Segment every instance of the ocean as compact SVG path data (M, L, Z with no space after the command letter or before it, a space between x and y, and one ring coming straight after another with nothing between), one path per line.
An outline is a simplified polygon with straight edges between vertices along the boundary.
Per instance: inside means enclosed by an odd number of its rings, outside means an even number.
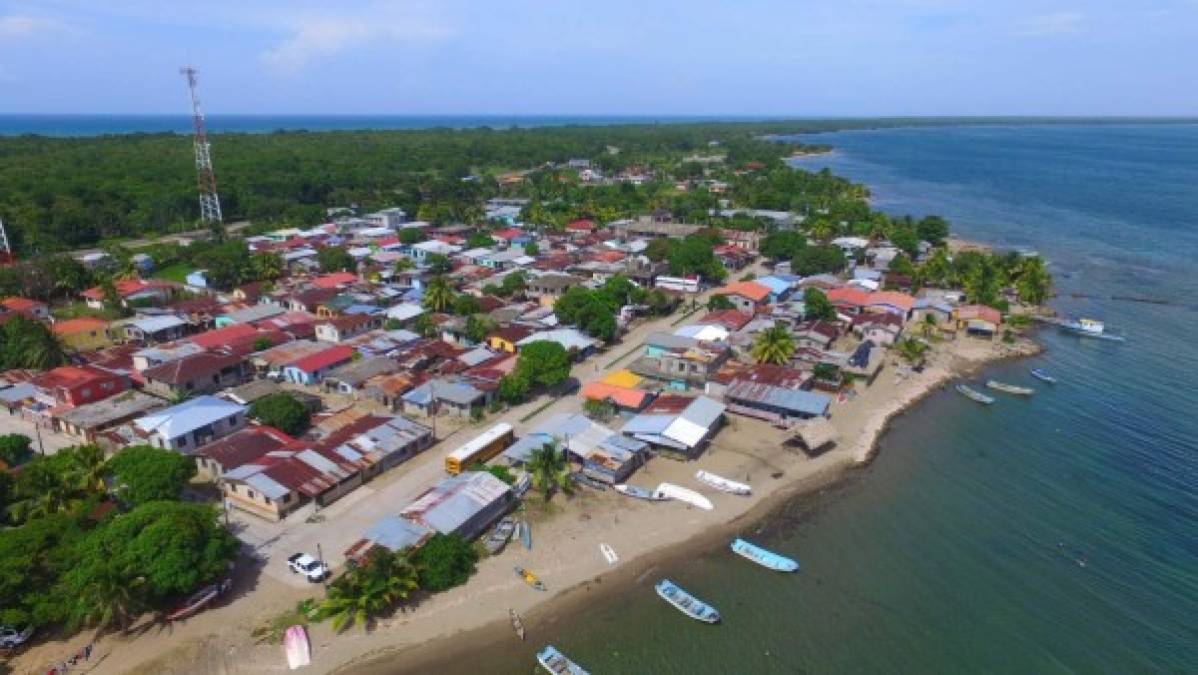
M797 499L743 532L746 537L800 560L802 571L789 577L756 568L722 548L667 566L627 592L597 591L587 613L553 621L522 646L461 653L435 669L443 675L462 673L533 673L535 649L550 641L594 673L1080 673L1193 672L1198 666L1198 310L1198 188L1198 126L970 127L841 132L811 137L836 146L835 154L801 161L805 167L824 167L870 185L878 207L892 213L944 214L964 237L1037 251L1049 260L1061 293L1053 304L1062 313L1100 318L1129 336L1126 344L1085 340L1044 329L1042 356L999 364L979 375L1037 388L1028 401L1005 396L987 409L945 389L894 421L874 462L827 491ZM666 575L720 609L724 622L714 627L691 622L656 598L651 584ZM1028 368L1044 367L1062 380L1054 387L1030 378Z
M240 115L208 114L205 121L210 133L267 133L280 130L297 131L394 130L437 128L495 128L585 125L646 124L660 123L763 120L770 116L748 117L663 115L657 116L618 115L597 116L577 115ZM190 115L100 115L0 114L0 136L32 134L63 137L85 137L111 134L164 133L191 134L192 124Z

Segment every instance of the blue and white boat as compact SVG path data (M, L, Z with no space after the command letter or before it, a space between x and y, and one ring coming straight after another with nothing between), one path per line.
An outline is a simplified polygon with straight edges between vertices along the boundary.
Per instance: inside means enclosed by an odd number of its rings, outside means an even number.
M716 609L696 598L666 578L657 583L655 587L657 594L687 616L701 622L714 624L720 621L720 614Z
M547 671L556 675L589 675L588 671L572 661L552 645L546 645L537 655L538 662Z
M1039 368L1034 368L1030 370L1032 376L1044 382L1051 384L1057 383L1057 379L1046 371Z
M799 568L799 563L792 559L772 552L738 538L731 545L732 551L751 561L769 569L782 572L796 572Z

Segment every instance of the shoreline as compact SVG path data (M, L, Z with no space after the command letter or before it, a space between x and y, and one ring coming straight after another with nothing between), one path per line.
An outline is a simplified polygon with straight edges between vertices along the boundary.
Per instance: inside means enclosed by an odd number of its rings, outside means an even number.
M811 460L832 455L834 460L816 471L778 485L747 509L734 513L686 539L647 550L614 568L550 594L521 615L530 635L548 635L550 626L585 610L592 599L588 592L601 585L606 596L630 591L655 570L681 560L710 553L723 547L731 536L765 520L785 505L846 483L873 462L893 419L912 412L918 405L956 379L972 376L981 370L1007 360L1034 356L1044 350L1039 343L1025 336L1014 348L994 342L983 358L973 358L954 353L940 354L950 362L927 369L916 386L891 399L889 404L873 409L854 442L845 448L836 447ZM392 672L430 672L461 658L465 643L470 653L481 653L492 647L510 647L514 638L508 619L502 617L465 627L448 628L421 644L384 646L356 655L327 671L341 675L379 675ZM534 652L533 645L552 640L534 638L523 644ZM894 376L885 368L878 379Z

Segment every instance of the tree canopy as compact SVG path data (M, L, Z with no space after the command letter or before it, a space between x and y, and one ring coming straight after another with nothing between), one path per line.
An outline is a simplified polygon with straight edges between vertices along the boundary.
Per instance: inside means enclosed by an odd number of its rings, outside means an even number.
M250 405L249 416L262 424L274 427L290 435L300 435L308 429L310 422L310 412L306 406L289 393L285 392L279 392L262 397Z
M413 560L418 571L419 584L422 589L430 591L441 591L464 583L474 573L478 555L472 546L458 535L448 535L437 533L432 537L414 554Z
M135 445L121 449L108 463L112 473L114 493L124 502L132 506L137 506L151 501L176 500L187 483L197 472L193 459L172 450L158 448L148 445Z

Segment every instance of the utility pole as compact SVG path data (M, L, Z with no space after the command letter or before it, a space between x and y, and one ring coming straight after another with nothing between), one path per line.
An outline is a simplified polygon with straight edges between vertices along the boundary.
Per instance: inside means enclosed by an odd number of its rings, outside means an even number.
M223 221L221 209L211 157L205 122L197 91L197 72L195 68L188 66L180 69L180 73L187 79L192 107L192 116L195 158L201 222L212 228L214 235L218 238L223 237Z

